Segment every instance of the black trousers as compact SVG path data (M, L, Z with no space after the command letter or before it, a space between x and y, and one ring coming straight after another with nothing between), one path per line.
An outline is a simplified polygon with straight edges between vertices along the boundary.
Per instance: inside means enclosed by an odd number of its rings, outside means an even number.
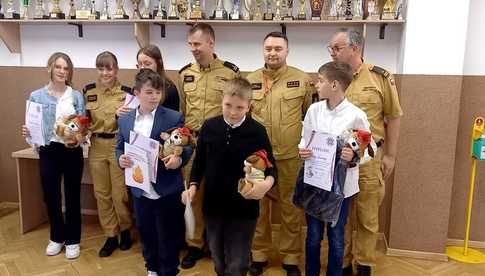
M49 145L40 147L39 151L40 163L40 172L41 180L44 196L44 201L46 205L50 224L50 240L60 243L65 242L67 245L80 243L81 231L80 192L81 181L84 162L82 148L67 148L61 143L51 142ZM62 178L64 181L64 194L65 218L62 212L62 199L61 186Z
M180 198L180 193L168 195L155 200L150 199L143 196L139 197L133 197L134 206L137 226L143 246L143 254L147 269L151 271L157 272L159 276L174 276L178 274L179 254L184 236L184 208Z
M208 243L214 263L216 274L222 276L246 276L249 268L251 247L256 225L257 219L244 219L220 217L205 215L206 230Z

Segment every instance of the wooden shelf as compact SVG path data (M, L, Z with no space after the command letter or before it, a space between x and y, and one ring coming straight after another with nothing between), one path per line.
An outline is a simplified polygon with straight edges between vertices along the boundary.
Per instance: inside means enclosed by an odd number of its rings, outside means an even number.
M73 25L78 27L78 36L83 38L83 25L133 25L134 29L134 36L140 47L147 46L150 42L149 28L150 24L160 25L161 29L161 36L165 38L165 25L188 25L201 22L217 25L225 25L229 26L242 25L252 26L265 25L280 25L284 33L287 25L320 25L337 26L341 25L345 26L354 25L363 26L365 38L366 29L367 25L381 25L380 38L383 38L386 24L397 25L405 23L405 20L321 20L317 21L307 20L278 20L268 21L262 20L258 21L240 20L177 20L139 19L101 20L56 19L38 20L30 19L28 20L0 20L0 37L12 53L21 53L20 29L20 25L53 25L66 24Z

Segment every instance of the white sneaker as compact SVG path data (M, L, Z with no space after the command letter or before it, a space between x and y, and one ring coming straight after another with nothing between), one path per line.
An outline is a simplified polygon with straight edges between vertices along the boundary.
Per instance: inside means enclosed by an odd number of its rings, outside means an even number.
M57 255L61 252L64 245L64 243L59 243L49 240L49 243L46 248L45 254L48 256L53 256Z
M66 249L65 255L67 259L74 259L79 257L80 253L80 245L78 244L73 244L69 245L65 245Z
M151 271L148 270L147 276L158 276L157 272Z

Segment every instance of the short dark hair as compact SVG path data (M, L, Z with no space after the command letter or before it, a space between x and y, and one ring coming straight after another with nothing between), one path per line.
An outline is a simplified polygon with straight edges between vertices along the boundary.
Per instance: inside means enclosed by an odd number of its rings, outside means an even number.
M344 90L349 86L353 79L353 74L352 69L350 65L346 63L338 61L332 61L323 65L319 68L318 73L322 75L330 81L338 81Z
M197 23L193 25L192 25L190 29L189 30L188 35L191 35L198 31L200 31L205 34L208 35L215 41L215 33L213 28L209 24L205 23Z
M109 68L118 69L118 62L116 57L112 52L108 51L105 51L101 53L96 57L96 68L104 68L102 67Z
M265 40L270 37L283 38L288 46L288 38L285 34L281 32L275 31L276 32L271 32L266 35L263 41L267 41Z
M134 90L136 90L140 91L141 87L145 84L149 82L150 82L150 84L154 89L161 90L163 89L162 81L160 75L156 72L150 69L146 68L142 69L137 73L135 77Z

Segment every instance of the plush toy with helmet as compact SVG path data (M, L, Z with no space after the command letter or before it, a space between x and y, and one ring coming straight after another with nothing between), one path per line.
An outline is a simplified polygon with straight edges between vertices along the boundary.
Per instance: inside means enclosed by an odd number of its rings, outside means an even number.
M372 136L370 132L363 130L358 129L360 130L353 130L347 134L347 138L345 140L346 144L354 151L357 158L360 159L364 157L364 153L366 149L368 150L368 154L370 157L374 157L374 149L373 149L371 141L372 141Z
M70 115L65 117L60 121L56 123L55 133L58 137L62 139L66 147L72 148L80 145L86 142L89 138L89 133L88 128L89 122L89 118L85 116L75 115Z
M241 194L245 194L253 187L255 183L262 181L266 178L264 173L267 168L272 168L273 166L269 160L267 156L267 152L264 150L260 150L247 157L244 161L244 167L243 169L245 173L245 178L241 179L238 184L238 190Z
M159 158L162 159L172 154L176 156L180 156L182 154L184 146L194 146L194 141L189 129L185 127L179 128L174 128L160 134L160 136L164 141L164 142L160 149L159 154Z

